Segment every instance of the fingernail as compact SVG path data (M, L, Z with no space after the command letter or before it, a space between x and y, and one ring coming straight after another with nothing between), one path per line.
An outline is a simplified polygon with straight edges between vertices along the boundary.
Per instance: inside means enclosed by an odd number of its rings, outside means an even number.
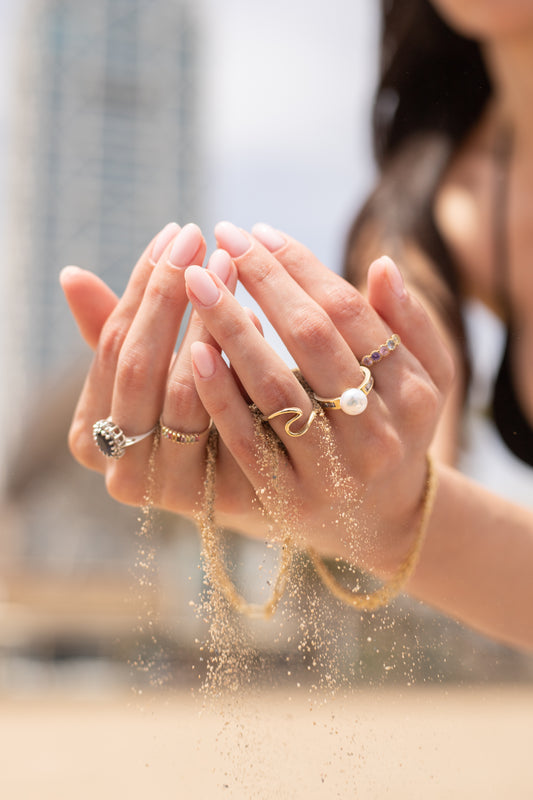
M231 270L231 259L228 253L224 250L218 249L210 256L207 268L209 271L217 275L224 284L226 284L229 278Z
M406 297L406 292L403 278L398 268L392 259L387 256L383 256L380 260L385 267L387 277L391 290L398 298L402 299Z
M67 265L60 270L59 277L60 282L65 278L67 278L76 274L83 272L82 268L72 265Z
M219 223L215 227L215 234L218 244L230 254L234 258L241 256L251 248L251 241L245 233L230 222L224 221Z
M252 229L252 233L255 238L267 248L270 252L274 252L282 248L286 243L286 239L276 230L270 226L264 223L257 223Z
M195 223L189 223L183 227L176 237L169 255L168 260L169 264L176 268L183 268L191 264L201 244L202 236L200 228Z
M220 296L220 291L208 271L197 265L188 267L185 273L185 278L187 287L201 305L209 307L215 304Z
M150 259L154 266L159 259L167 246L179 230L179 225L174 222L170 222L162 229L155 240Z
M209 378L213 376L216 366L211 350L205 343L199 342L194 342L191 346L191 358L194 366L201 378Z

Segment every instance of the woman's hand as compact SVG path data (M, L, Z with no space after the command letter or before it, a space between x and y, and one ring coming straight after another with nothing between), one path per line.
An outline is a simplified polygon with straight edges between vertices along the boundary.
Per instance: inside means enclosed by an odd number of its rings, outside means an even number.
M254 423L249 407L250 397L266 416L287 407L300 407L306 420L313 408L309 397L286 364L264 340L255 322L233 297L237 275L266 312L317 396L335 397L361 381L358 358L385 342L392 330L400 335L404 344L374 371L376 382L364 415L355 419L339 411L327 411L336 453L327 453L316 423L303 437L293 438L285 432L286 415L270 421L288 455L281 467L280 484L297 505L306 541L319 551L354 558L354 539L366 542L356 555L360 564L384 573L394 568L410 544L425 479L425 459L451 372L450 362L430 322L418 303L404 290L400 275L388 258L374 263L369 272L369 300L325 267L300 244L263 226L256 227L254 238L223 222L216 231L221 249L212 254L207 271L196 265L205 259L205 243L198 226L167 226L147 248L134 270L124 295L119 301L98 278L80 270L68 270L61 281L83 335L97 350L71 426L70 445L74 456L85 466L105 473L109 493L119 501L139 506L145 493L151 437L127 449L120 460L107 459L94 444L91 431L95 421L109 416L129 437L151 430L157 421L184 434L205 431L212 416L221 436L217 475L217 516L220 523L263 537L267 528L256 499L269 483L258 460ZM198 510L203 495L206 435L192 445L162 439L157 456L156 505L190 516ZM177 355L173 352L189 294L195 310ZM339 489L339 468L332 470L332 463L342 464L342 493ZM220 354L223 348L230 360L230 369ZM361 518L369 530L361 531Z
M99 278L84 270L69 267L63 272L61 280L67 299L84 338L96 353L76 409L69 436L69 443L74 457L85 466L105 474L108 491L115 499L128 504L141 505L146 489L147 466L152 446L150 437L127 449L119 460L106 458L93 442L92 427L97 420L109 417L129 436L141 434L152 429L159 419L169 428L187 434L205 431L209 423L209 416L198 396L190 364L190 348L193 343L202 343L217 351L217 346L196 313L192 314L178 354L174 353L177 337L188 301L185 290L184 273L187 265L202 263L206 249L204 238L196 224L181 228L172 222L150 243L136 265L124 294L119 300ZM184 444L162 437L157 454L157 481L155 503L164 508L190 516L197 511L202 495L207 435L203 435L198 442ZM252 528L258 524L251 512L254 491L223 444L220 449L220 477L217 488L221 520L236 527ZM208 270L230 293L236 287L236 269L226 252L216 251L209 260ZM246 316L254 330L255 321Z
M286 415L269 422L288 452L281 474L282 488L298 507L305 542L326 553L354 558L354 538L358 538L357 562L385 574L394 570L411 544L426 477L426 456L453 371L451 361L422 306L406 291L396 266L387 258L380 259L369 268L369 300L341 278L326 268L302 245L263 226L256 226L253 238L226 222L216 227L217 243L233 257L240 279L268 316L316 395L333 398L362 381L358 359L386 341L392 332L398 333L404 343L374 370L375 385L368 397L368 407L362 416L348 416L339 410L326 411L335 443L335 453L326 453L318 425L312 424L307 434L294 439L285 431ZM188 296L219 347L204 340L194 342L191 348L195 380L201 402L214 421L222 439L256 492L265 491L265 474L258 461L253 419L234 372L248 395L265 416L288 407L301 407L306 420L312 409L311 400L290 369L265 341L222 281L213 273L194 265L185 272ZM338 473L331 466L339 462L353 492L348 498L338 491ZM352 514L339 523L339 509L351 502ZM232 370L221 357L220 349L228 355Z

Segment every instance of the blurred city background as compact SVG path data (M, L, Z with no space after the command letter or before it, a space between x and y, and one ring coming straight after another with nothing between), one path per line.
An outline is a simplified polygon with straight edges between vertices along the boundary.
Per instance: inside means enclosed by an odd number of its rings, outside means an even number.
M240 0L0 0L0 222L4 257L0 274L1 438L0 625L0 692L23 692L63 686L129 685L139 647L150 650L152 638L139 642L138 619L153 605L158 628L152 661L172 683L189 683L206 627L192 608L202 588L198 537L191 523L161 515L156 526L156 593L133 586L138 544L139 512L119 506L107 497L101 476L88 473L74 462L66 447L67 430L89 358L60 292L57 274L68 263L95 270L120 294L136 259L152 236L170 220L199 222L212 247L214 222L228 218L245 228L264 220L306 242L330 267L339 268L347 227L372 179L368 118L376 61L377 24L374 0L244 2ZM339 661L356 682L405 681L405 673L385 670L383 655L400 637L417 643L410 680L451 682L532 681L532 660L487 640L406 600L385 617L361 618L323 596L332 627L342 616L350 644ZM256 545L237 538L231 545L243 577L254 575L262 553ZM283 668L276 625L255 630L257 647L269 656L274 670Z

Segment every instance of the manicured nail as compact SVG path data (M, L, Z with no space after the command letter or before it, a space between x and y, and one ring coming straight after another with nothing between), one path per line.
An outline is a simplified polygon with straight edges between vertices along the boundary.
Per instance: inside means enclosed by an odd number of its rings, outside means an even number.
M194 342L191 346L191 358L194 366L201 378L211 378L215 371L216 365L211 350L205 343L199 342Z
M62 268L59 274L59 279L61 283L64 278L78 274L84 271L80 268L73 265L69 265Z
M398 268L392 259L387 256L380 257L380 260L385 268L388 281L392 291L398 298L402 299L406 297L406 292L403 278Z
M202 306L209 307L215 304L220 296L220 290L207 270L199 266L194 265L187 268L185 275L186 284L188 289L196 299Z
M150 260L153 265L158 261L167 246L179 230L179 226L174 222L170 222L161 230L156 239L153 247Z
M208 261L207 269L218 276L223 283L226 284L229 278L231 270L231 259L228 253L224 250L218 249L213 252Z
M194 261L194 257L201 245L202 239L202 234L200 229L195 223L189 223L182 228L176 237L173 244L168 258L168 262L172 267L179 268L183 268L189 265Z
M252 232L255 238L267 248L270 252L274 252L282 248L286 243L286 239L276 230L270 226L264 223L258 223L252 228Z
M218 244L230 254L234 258L241 256L249 250L251 246L251 241L245 233L230 222L225 221L218 223L215 227L215 234Z

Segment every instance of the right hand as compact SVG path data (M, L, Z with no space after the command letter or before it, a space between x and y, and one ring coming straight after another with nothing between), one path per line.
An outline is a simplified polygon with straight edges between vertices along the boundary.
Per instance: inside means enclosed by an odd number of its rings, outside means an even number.
M173 352L188 301L185 290L184 271L190 264L202 264L206 253L206 244L199 227L191 224L181 230L175 223L165 227L148 246L135 266L123 296L119 300L101 279L87 271L70 267L63 271L60 281L83 338L96 351L74 415L69 435L69 445L73 455L84 467L104 473L108 491L113 498L125 504L142 505L146 490L146 480L152 445L151 437L129 448L119 460L107 458L96 447L92 437L92 425L98 420L109 416L130 436L149 431L160 418L167 427L186 433L204 431L209 423L209 417L198 396L190 364L190 348L193 341L217 346L197 314L193 311L178 353ZM206 435L196 444L179 444L162 437L157 454L154 505L192 517L203 499ZM255 492L226 447L220 441L217 477L217 515L221 524L247 530L263 526L261 515L252 511ZM232 292L238 279L235 266L226 253L214 251L207 268L217 275ZM178 266L168 263L172 257Z

